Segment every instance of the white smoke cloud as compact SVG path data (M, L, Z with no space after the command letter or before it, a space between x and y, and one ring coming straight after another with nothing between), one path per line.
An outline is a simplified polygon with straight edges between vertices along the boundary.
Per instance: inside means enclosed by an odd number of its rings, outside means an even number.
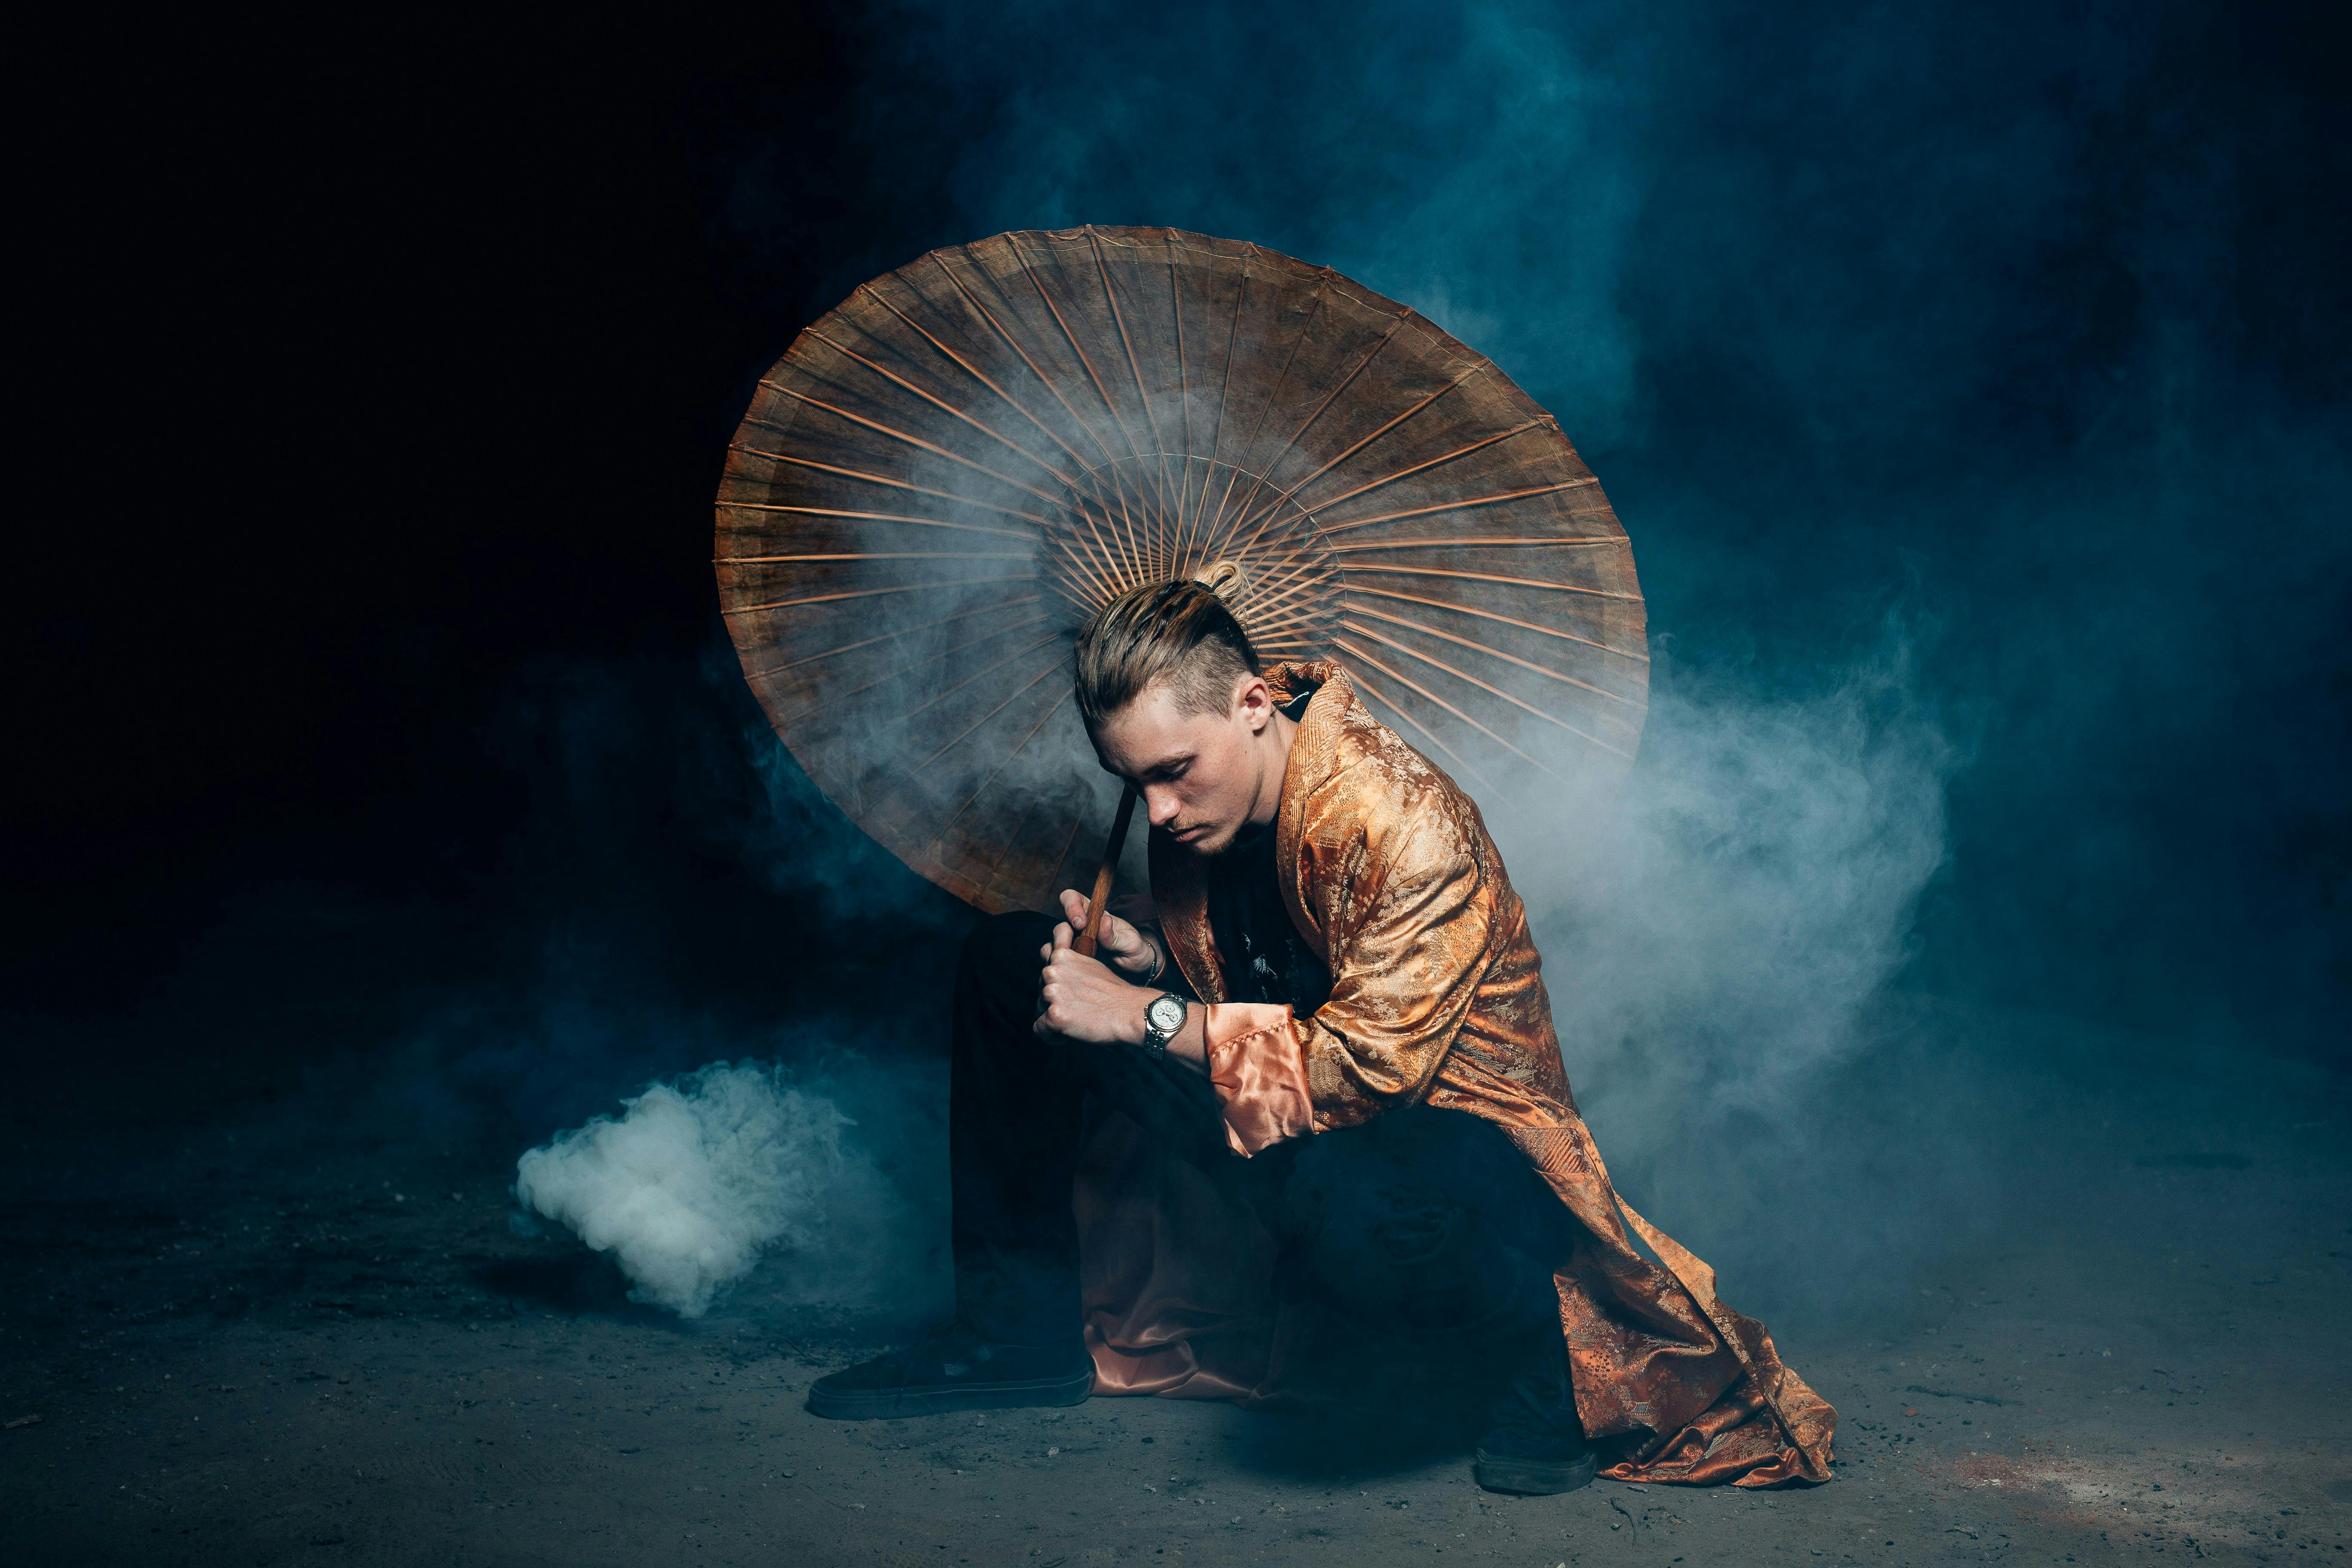
M1674 670L1656 689L1639 765L1609 812L1512 864L1540 925L1555 1015L1572 1076L1594 1091L1593 1107L1632 1089L1651 1105L1621 1120L1620 1141L1671 1142L1696 1110L1772 1110L1793 1087L1865 1045L1855 1021L1908 960L1917 901L1947 854L1946 784L1959 756L1934 710L1914 690L1906 650L1898 644L1809 695L1768 695Z
M625 1100L622 1117L599 1116L520 1157L515 1192L523 1205L572 1230L590 1249L611 1253L634 1287L630 1297L698 1319L772 1248L810 1249L822 1241L832 1194L854 1162L844 1151L842 1130L855 1125L828 1098L788 1083L779 1068L720 1061Z
M1957 1100L1923 1124L1879 1069L1909 1060L1891 994L1913 952L1919 902L1948 855L1947 784L1966 752L1916 684L1899 629L1882 650L1800 692L1760 690L1738 673L1696 674L1663 658L1640 761L1612 805L1505 847L1514 881L1531 906L1570 1082L1620 1189L1643 1214L1716 1266L1742 1310L1846 1310L1952 1234L1936 1226L1968 1217L1948 1201L1969 1163L1954 1132L1966 1120ZM1948 1075L1936 1093L1959 1092Z

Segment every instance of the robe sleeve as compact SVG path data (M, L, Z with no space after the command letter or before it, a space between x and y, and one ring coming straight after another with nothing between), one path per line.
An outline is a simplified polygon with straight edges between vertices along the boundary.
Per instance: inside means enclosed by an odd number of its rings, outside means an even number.
M1229 1147L1246 1157L1270 1145L1314 1131L1312 1107L1305 1075L1301 1028L1288 1005L1224 1003L1207 1005L1204 1026L1209 1078L1220 1102Z
M1290 1137L1361 1123L1392 1105L1414 1102L1425 1092L1468 1016L1487 965L1494 899L1469 838L1444 795L1433 792L1417 801L1369 843L1359 860L1361 920L1332 943L1333 990L1324 1005L1302 1021L1286 1006L1227 1003L1208 1007L1205 1024L1210 1079L1219 1097L1232 1148L1246 1155Z

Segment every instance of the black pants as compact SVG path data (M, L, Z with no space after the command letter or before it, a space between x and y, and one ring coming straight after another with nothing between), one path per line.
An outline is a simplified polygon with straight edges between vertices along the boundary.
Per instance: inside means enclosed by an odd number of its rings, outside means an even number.
M1071 1194L1087 1094L1127 1115L1256 1211L1282 1241L1286 1287L1310 1291L1362 1335L1395 1350L1487 1363L1559 1342L1558 1315L1549 1270L1572 1247L1574 1223L1499 1131L1475 1116L1414 1106L1243 1159L1228 1149L1214 1092L1203 1076L1130 1047L1048 1043L1034 1033L1040 957L1054 923L1043 914L994 916L974 931L961 952L955 999L951 1102L952 1231L960 1317L987 1337L1020 1345L1067 1342L1081 1330L1078 1252Z

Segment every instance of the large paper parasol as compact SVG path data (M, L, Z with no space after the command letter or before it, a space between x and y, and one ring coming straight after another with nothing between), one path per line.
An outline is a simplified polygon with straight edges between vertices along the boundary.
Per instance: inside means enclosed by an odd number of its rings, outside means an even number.
M1235 611L1266 658L1337 659L1376 714L1454 774L1497 826L1559 817L1612 790L1637 748L1648 687L1643 614L1629 544L1600 487L1555 422L1490 363L1413 312L1338 275L1247 244L1162 228L1014 232L934 253L868 284L803 333L761 381L730 451L718 501L716 552L720 600L747 677L780 736L826 795L908 865L982 909L1051 908L1057 889L1087 886L1121 792L1097 766L1071 697L1073 639L1093 610L1126 587L1235 558L1248 573Z

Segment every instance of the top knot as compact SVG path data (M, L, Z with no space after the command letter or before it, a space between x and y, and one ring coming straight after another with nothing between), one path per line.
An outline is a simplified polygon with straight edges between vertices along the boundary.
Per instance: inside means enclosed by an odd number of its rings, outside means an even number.
M1192 580L1203 585L1228 605L1232 605L1247 586L1247 574L1241 562L1232 559L1223 559L1205 564L1193 574Z

